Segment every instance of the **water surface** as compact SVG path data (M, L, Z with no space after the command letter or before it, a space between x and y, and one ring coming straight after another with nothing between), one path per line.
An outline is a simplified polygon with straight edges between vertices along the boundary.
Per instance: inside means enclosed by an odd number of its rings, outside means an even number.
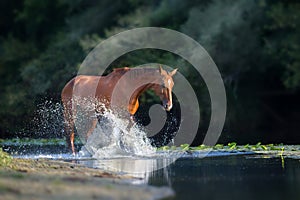
M57 159L79 163L90 167L102 169L116 173L132 175L137 178L128 181L131 184L146 184L156 186L167 186L173 189L176 195L169 199L199 199L212 200L216 199L231 200L237 199L248 200L274 200L278 199L296 200L300 200L300 163L299 156L295 159L269 155L259 155L252 152L240 152L236 151L228 152L221 151L201 152L188 152L180 154L180 158L170 154L159 152L155 155L147 157L127 156L126 155L112 158L96 159L89 157L74 157L69 153L61 145L51 146L37 146L31 145L30 148L19 148L6 146L4 149L13 153L15 157L30 158L44 158ZM158 170L152 170L158 168Z
M272 200L277 199L296 200L300 200L300 164L299 160L291 159L285 159L283 169L281 158L268 158L248 156L240 156L231 156L207 157L202 159L192 158L182 158L177 160L166 169L159 170L153 173L148 180L148 184L153 185L167 185L174 189L176 196L172 199L226 199L230 200L235 199L264 200L268 199Z

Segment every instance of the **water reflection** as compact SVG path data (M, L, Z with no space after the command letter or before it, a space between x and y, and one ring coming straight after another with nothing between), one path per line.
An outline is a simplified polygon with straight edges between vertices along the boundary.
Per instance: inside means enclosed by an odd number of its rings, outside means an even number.
M125 174L136 178L131 183L138 184L147 184L149 179L152 175L157 169L162 169L162 171L167 170L166 165L167 166L174 162L177 158L173 157L169 158L147 158L127 157L122 158L106 159L98 160L100 159L94 160L78 160L78 163L83 164L89 167L97 168L114 173L121 174Z
M262 200L271 199L286 199L293 200L300 199L300 193L299 189L300 181L300 164L299 160L285 159L285 168L282 167L280 158L271 158L267 159L261 158L255 158L243 156L231 156L227 157L208 157L203 159L187 158L179 159L167 168L168 176L167 180L161 174L166 172L159 170L148 179L148 184L155 185L168 184L169 187L173 188L176 193L175 199L241 199L245 200L250 199Z
M152 172L152 167L156 167L161 164L165 164L169 160L161 159L131 159L125 158L106 160L80 161L81 163L91 166L113 171L117 169L120 174L129 171L131 172L126 174L139 178L132 182L134 184L147 184L157 186L169 186L175 191L176 196L171 199L208 199L212 200L216 199L231 200L237 199L250 200L283 199L296 200L300 199L300 193L299 189L300 181L300 164L299 160L285 158L285 168L282 168L281 157L271 158L256 157L247 155L237 155L233 156L214 156L202 158L192 157L186 157L180 158L166 167L160 169Z

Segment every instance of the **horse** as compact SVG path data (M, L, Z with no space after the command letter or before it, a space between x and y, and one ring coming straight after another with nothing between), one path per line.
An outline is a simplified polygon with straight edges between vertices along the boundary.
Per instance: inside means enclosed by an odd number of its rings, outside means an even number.
M120 101L126 101L126 106L119 109L127 110L126 111L129 115L130 119L134 121L134 115L137 111L139 107L139 98L142 93L149 89L152 89L156 95L160 97L163 107L166 111L170 111L172 107L172 89L174 85L173 78L172 78L177 71L177 68L170 72L166 72L160 65L159 68L147 67L128 68L128 67L114 69L112 72L105 76L78 75L69 81L64 87L61 93L61 98L63 106L63 112L65 124L65 133L68 146L70 147L74 156L75 154L74 138L75 134L74 122L76 113L75 106L73 106L79 102L75 102L75 97L83 99L91 99L94 112L102 114L108 109L111 109L112 105L112 100L114 100L114 105L118 105L121 107ZM96 127L98 121L97 116L90 120L90 124L85 137L88 138ZM138 84L139 84L132 93L128 94L128 88ZM85 106L84 104L80 106Z

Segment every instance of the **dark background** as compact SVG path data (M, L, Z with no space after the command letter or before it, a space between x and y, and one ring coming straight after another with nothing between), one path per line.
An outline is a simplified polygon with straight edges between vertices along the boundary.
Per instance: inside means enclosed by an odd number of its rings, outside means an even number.
M242 143L300 143L300 95L299 91L300 85L300 3L296 0L226 0L222 1L202 0L185 1L179 0L155 0L151 1L135 0L53 0L49 1L31 0L1 0L0 6L0 138L29 137L62 137L62 121L60 104L60 93L65 83L77 73L78 67L90 50L103 40L116 33L136 27L153 26L170 28L184 33L196 40L207 50L219 68L226 87L228 106L226 123L219 142L224 143L231 141ZM114 62L111 67L135 66L150 62L163 63L170 66L179 67L179 71L186 76L197 92L199 98L202 119L198 137L194 144L199 144L209 122L210 112L210 102L206 86L188 63L179 57L168 52L148 49L131 52L123 56ZM147 113L147 105L154 101L152 93L148 93L141 98L145 105L141 107L139 116L143 118L141 112Z

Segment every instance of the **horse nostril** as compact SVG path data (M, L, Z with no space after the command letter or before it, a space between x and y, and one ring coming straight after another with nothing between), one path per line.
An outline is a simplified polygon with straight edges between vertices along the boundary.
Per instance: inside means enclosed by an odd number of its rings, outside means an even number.
M167 104L163 104L163 108L166 109L168 108L168 105Z
M170 111L172 107L172 105L164 104L163 106L166 111Z
M165 109L168 111L170 111L172 108L172 103L171 105L167 105Z

